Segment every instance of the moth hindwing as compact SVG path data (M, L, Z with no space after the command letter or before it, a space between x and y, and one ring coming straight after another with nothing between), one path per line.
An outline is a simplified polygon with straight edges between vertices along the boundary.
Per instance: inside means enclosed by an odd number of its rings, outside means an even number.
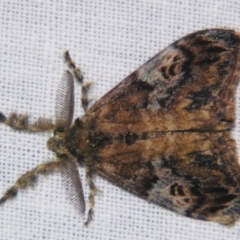
M54 136L48 140L48 148L56 153L56 160L40 165L21 176L17 181L4 195L0 200L0 204L16 196L19 189L25 189L34 183L38 175L51 172L56 169L61 170L64 184L71 199L79 211L83 213L85 209L85 205L81 180L78 172L77 165L85 166L87 181L90 187L90 193L89 197L90 207L86 224L90 222L93 216L94 198L97 191L93 181L93 177L95 173L107 179L113 183L142 198L180 214L191 218L218 222L222 224L231 224L240 218L240 167L238 161L235 140L230 136L235 122L235 91L238 84L240 72L240 34L232 30L218 29L212 29L195 32L175 42L152 58L131 74L88 109L89 101L87 95L90 84L84 83L81 73L66 51L64 57L71 71L64 72L57 96L55 124L45 119L40 119L35 123L29 124L27 116L13 113L6 117L1 112L0 120L14 129L30 131L54 130ZM73 106L73 75L82 85L82 103L85 113L83 117L77 119L72 124Z

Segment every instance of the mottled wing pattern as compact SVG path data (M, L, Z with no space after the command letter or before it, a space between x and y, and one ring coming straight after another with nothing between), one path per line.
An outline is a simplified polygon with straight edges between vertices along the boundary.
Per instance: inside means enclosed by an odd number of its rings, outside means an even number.
M121 82L95 104L91 108L88 113L92 116L96 116L98 123L101 124L101 129L105 131L124 131L128 130L136 132L143 131L174 131L197 130L205 131L224 130L232 128L235 118L235 92L238 81L240 66L239 48L240 44L240 34L230 30L218 30L216 29L197 32L189 35L177 41L151 59Z
M115 140L110 143L105 145L100 151L98 157L103 160L98 163L98 172L107 179L130 192L182 215L204 220L213 220L225 224L231 223L239 218L240 208L240 169L237 158L235 142L230 136L230 132L215 132L209 133L187 132L151 133L146 139L136 140L133 144L126 146L126 143Z
M86 125L86 128L76 135L71 147L77 144L79 151L74 153L80 161L87 155L86 164L92 164L98 173L119 186L139 196L183 215L198 219L213 220L223 224L230 224L240 217L240 169L237 159L236 142L230 137L230 130L234 127L235 115L235 91L238 83L240 71L240 34L230 30L213 29L193 33L177 41L151 59L119 84L91 107L78 126ZM90 147L82 146L85 138L89 141ZM91 152L91 147L96 150ZM75 131L76 125L71 132ZM85 132L87 128L90 133Z

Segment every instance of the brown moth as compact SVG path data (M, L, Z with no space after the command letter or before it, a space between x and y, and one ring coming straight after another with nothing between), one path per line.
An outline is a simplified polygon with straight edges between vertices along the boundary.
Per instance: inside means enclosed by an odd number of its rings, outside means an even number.
M87 176L87 181L91 190L89 198L90 208L86 225L90 222L93 214L94 198L97 191L93 181L93 175L97 174L107 179L116 185L142 198L187 217L203 220L214 221L223 224L231 224L240 218L240 167L238 161L235 140L230 136L235 120L235 92L240 76L240 34L232 30L218 29L210 29L196 32L186 36L172 44L152 58L122 81L92 106L88 110L88 101L87 94L90 84L82 84L82 103L85 113L83 117L77 119L72 123L74 101L73 92L73 75L82 83L82 75L66 51L65 58L71 70L64 73L57 93L56 110L56 120L54 124L45 119L39 119L36 123L30 124L27 116L13 113L6 117L1 113L0 120L14 129L30 131L38 131L54 129L54 136L47 141L48 148L56 153L56 160L42 164L22 175L12 187L8 189L0 200L0 205L16 196L18 191L34 185L39 174L46 174L57 170L61 170L65 186L71 199L80 212L84 212L85 204L81 180L78 172L77 165L85 166Z

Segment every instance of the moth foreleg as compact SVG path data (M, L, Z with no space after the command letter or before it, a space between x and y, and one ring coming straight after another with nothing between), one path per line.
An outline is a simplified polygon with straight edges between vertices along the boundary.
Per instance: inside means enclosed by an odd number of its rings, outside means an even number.
M80 83L82 87L82 91L81 102L83 108L85 112L87 111L90 100L88 97L88 93L90 88L92 84L92 82L88 82L84 83L83 80L83 76L81 72L80 68L76 67L75 63L71 58L69 54L69 51L65 51L63 55L64 59L68 66L71 70L73 77L77 79Z
M73 76L82 84L83 82L83 76L81 71L79 67L76 67L75 63L71 58L69 54L69 52L67 49L65 52L64 50L63 56L64 60L67 64L68 66L72 71Z
M85 112L87 112L90 100L88 97L88 93L90 88L92 84L92 82L86 82L88 83L84 83L82 86L82 90L81 103L83 108Z
M25 114L10 113L7 117L3 114L0 111L0 122L1 122L9 126L14 129L18 130L34 132L46 131L49 130L54 129L55 126L54 125L50 119L47 119L40 117L34 122L33 123L29 123L29 116Z
M52 172L59 167L60 163L61 165L63 163L59 162L53 161L55 162L50 162L44 163L29 171L22 175L15 183L15 184L6 191L2 198L0 198L0 205L4 203L8 200L12 199L17 196L18 191L20 190L24 190L30 187L34 187L37 181L38 176L41 175L46 175Z

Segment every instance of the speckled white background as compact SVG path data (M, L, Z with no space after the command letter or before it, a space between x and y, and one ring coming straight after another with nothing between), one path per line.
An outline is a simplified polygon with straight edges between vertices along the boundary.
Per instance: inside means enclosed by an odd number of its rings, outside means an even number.
M12 111L29 113L33 119L39 116L53 117L55 96L58 81L65 67L60 56L64 49L69 49L73 57L81 67L87 80L94 80L95 84L90 96L96 101L122 79L159 51L181 37L196 30L217 27L223 27L232 28L240 31L240 1L226 0L221 1L215 0L184 1L172 0L119 1L115 0L57 1L16 1L0 1L0 110L6 114ZM97 177L96 184L104 192L96 198L96 204L94 220L88 229L83 228L83 223L86 218L78 215L66 198L64 190L61 185L60 175L56 175L45 178L41 178L36 188L19 194L18 198L0 208L0 239L112 239L116 240L121 239L168 240L172 239L197 240L213 239L220 240L234 240L240 238L240 223L231 228L224 227L214 223L196 221L182 217L154 205L148 203L128 193ZM0 124L0 193L2 194L21 174L35 166L54 157L45 147L47 140L52 133L31 134L14 131ZM83 112L80 106L80 89L76 88L76 109L75 116L80 116ZM235 138L240 141L239 123L236 124ZM85 193L88 189L83 179ZM84 170L80 169L81 174L84 179ZM238 100L238 109L240 105Z

